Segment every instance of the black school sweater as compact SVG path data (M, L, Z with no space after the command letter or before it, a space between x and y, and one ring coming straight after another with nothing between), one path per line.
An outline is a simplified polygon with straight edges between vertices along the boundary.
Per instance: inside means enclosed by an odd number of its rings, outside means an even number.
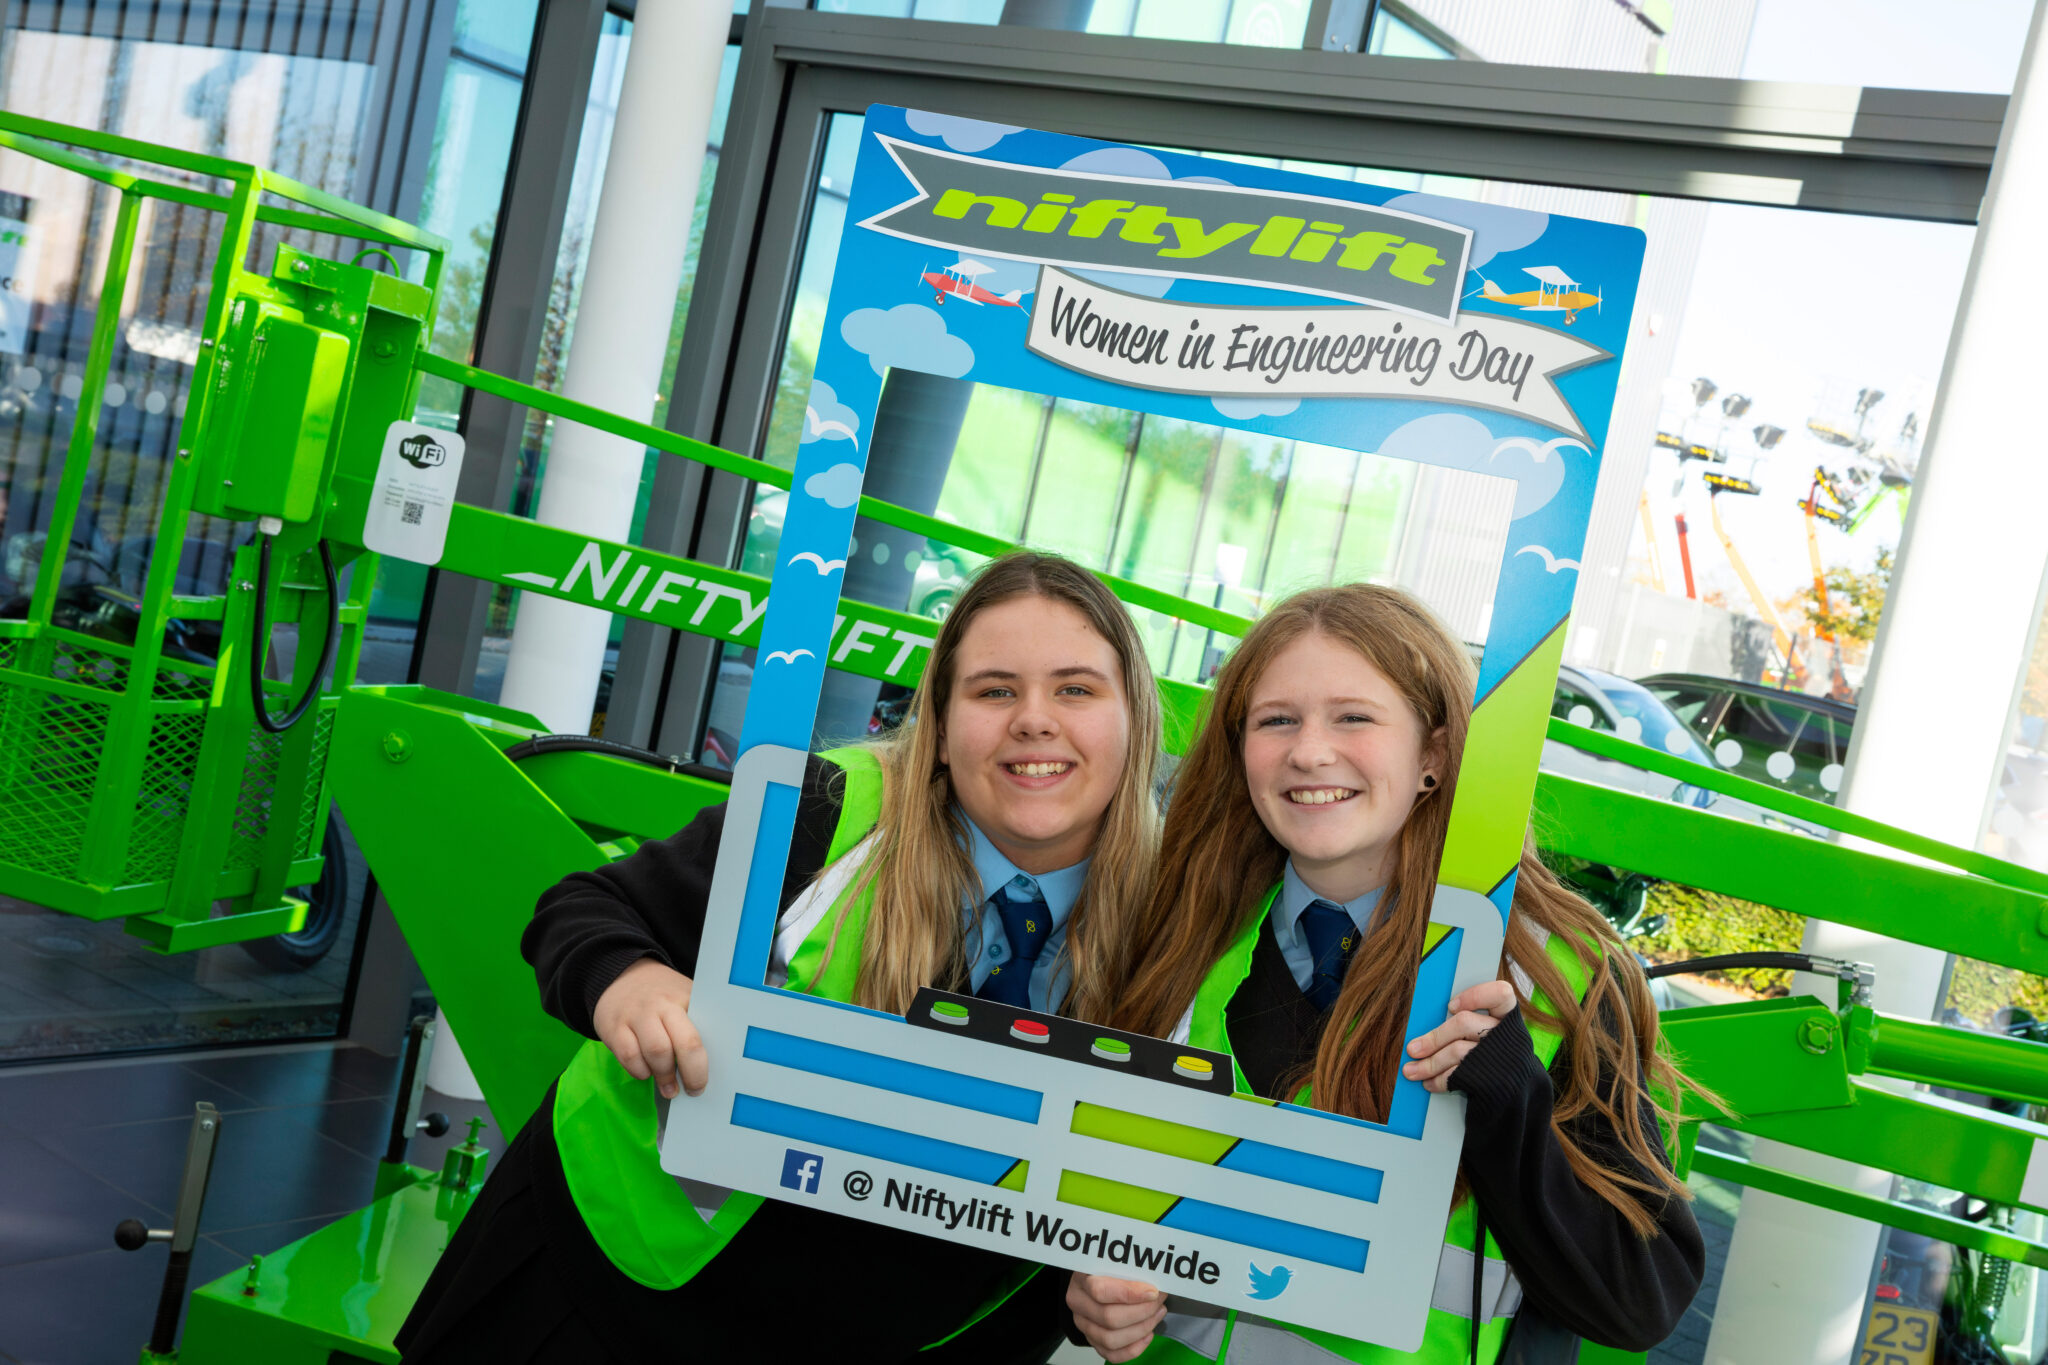
M687 1342L717 1359L714 1344L801 1355L803 1341L837 1361L903 1360L960 1326L1016 1265L1010 1257L769 1199L704 1271L672 1292L653 1295L603 1262L577 1265L576 1283L606 1300L599 1312L637 1320L643 1339L687 1328ZM545 1009L580 1034L594 1038L592 1015L600 995L628 965L650 956L693 977L725 808L707 808L683 830L602 868L569 876L541 897L521 950L536 972ZM839 770L813 756L807 765L780 904L786 909L823 865L839 815ZM1041 1314L1021 1323L1014 1312L995 1315L944 1349L916 1355L921 1365L950 1361L1042 1362L1058 1339ZM536 1189L556 1192L542 1210L563 1231L553 1245L596 1253L559 1178L536 1180ZM535 1143L535 1159L559 1168L560 1156L551 1141Z
M1535 1313L1598 1344L1642 1352L1669 1336L1699 1287L1704 1265L1704 1242L1687 1203L1668 1198L1658 1210L1659 1234L1647 1240L1637 1235L1613 1207L1578 1182L1552 1132L1553 1083L1568 1080L1572 1063L1562 1047L1546 1073L1518 1009L1491 1031L1452 1073L1449 1085L1469 1100L1461 1164L1486 1228L1495 1237L1524 1289L1523 1317ZM1250 972L1226 1008L1229 1035L1238 1064L1258 1094L1279 1099L1278 1086L1313 1058L1324 1019L1299 989L1269 928L1260 933ZM1647 1174L1623 1152L1611 1126L1590 1110L1574 1118L1567 1128L1580 1148L1611 1169ZM1642 1115L1646 1129L1656 1132L1655 1117L1646 1102Z

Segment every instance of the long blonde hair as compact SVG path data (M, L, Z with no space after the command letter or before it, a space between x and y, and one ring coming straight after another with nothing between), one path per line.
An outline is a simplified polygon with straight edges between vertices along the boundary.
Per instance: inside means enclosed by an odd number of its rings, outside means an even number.
M1071 982L1062 1011L1087 1019L1107 1014L1110 985L1126 977L1138 919L1149 896L1159 825L1152 780L1162 732L1158 691L1140 638L1122 603L1088 570L1060 556L1017 550L988 563L965 589L942 624L904 725L868 745L879 761L883 780L882 809L873 835L860 846L866 859L836 919L825 951L828 962L849 908L871 890L854 1002L891 1013L903 1013L923 984L963 989L968 969L960 908L982 898L966 827L956 806L949 772L940 760L941 731L953 690L958 650L971 623L983 610L1020 597L1035 596L1076 608L1117 656L1128 709L1128 745L1123 772L1104 814L1083 888L1073 905L1061 954Z
M1278 654L1296 639L1314 633L1355 649L1399 690L1429 736L1438 732L1449 760L1441 783L1420 795L1399 836L1393 871L1305 1075L1318 1108L1384 1122L1397 1077L1409 1008L1471 715L1475 676L1465 649L1422 603L1396 588L1357 584L1306 591L1285 600L1256 624L1217 675L1201 732L1175 777L1157 877L1141 930L1145 947L1111 1024L1165 1037L1187 1010L1204 975L1245 928L1283 869L1288 853L1268 832L1251 801L1241 754L1252 689ZM1552 1111L1557 1138L1577 1178L1621 1212L1641 1235L1650 1235L1657 1223L1641 1198L1690 1197L1662 1160L1657 1130L1642 1121L1643 1098L1668 1125L1687 1081L1659 1050L1656 1009L1639 966L1602 915L1558 880L1524 841L1500 974L1511 982L1510 961L1524 970L1549 1004L1540 1009L1517 987L1518 999L1530 1022L1561 1034L1572 1066ZM1650 1181L1604 1166L1573 1142L1566 1125L1589 1109L1603 1115ZM1538 930L1557 936L1577 955L1590 980L1582 1000L1546 950ZM1602 1074L1613 1077L1610 1094L1599 1093Z

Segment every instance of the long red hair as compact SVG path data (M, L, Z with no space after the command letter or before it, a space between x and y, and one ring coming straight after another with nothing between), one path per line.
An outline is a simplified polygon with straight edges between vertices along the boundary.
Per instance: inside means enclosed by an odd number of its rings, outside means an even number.
M1256 914L1265 893L1281 876L1288 854L1263 825L1251 800L1241 755L1252 691L1277 653L1312 632L1353 649L1397 687L1428 736L1435 734L1448 759L1441 783L1420 795L1401 833L1377 917L1353 961L1306 1075L1318 1108L1384 1122L1397 1077L1410 1005L1472 710L1475 675L1465 648L1421 602L1396 588L1357 584L1305 591L1283 601L1253 627L1216 677L1200 733L1175 776L1152 897L1139 924L1143 949L1125 958L1137 965L1111 1022L1119 1028L1166 1037L1188 1009L1204 976ZM1662 1160L1657 1125L1644 1122L1642 1100L1668 1125L1686 1080L1659 1049L1657 1012L1639 966L1603 915L1556 879L1527 840L1520 861L1502 968L1517 964L1548 1003L1541 1009L1517 988L1528 1022L1560 1033L1572 1064L1553 1106L1558 1139L1578 1179L1619 1209L1643 1236L1656 1230L1644 1198L1690 1197ZM1650 1181L1604 1166L1573 1142L1565 1126L1586 1110L1598 1110ZM1545 932L1571 947L1590 980L1581 998L1544 947ZM1598 1090L1602 1074L1615 1078L1609 1094Z

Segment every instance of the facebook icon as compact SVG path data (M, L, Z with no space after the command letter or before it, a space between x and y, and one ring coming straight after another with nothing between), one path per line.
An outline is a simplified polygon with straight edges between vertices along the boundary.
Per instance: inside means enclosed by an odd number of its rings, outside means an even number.
M822 1160L818 1155L794 1149L786 1149L780 1184L784 1187L808 1194L816 1192L822 1172Z

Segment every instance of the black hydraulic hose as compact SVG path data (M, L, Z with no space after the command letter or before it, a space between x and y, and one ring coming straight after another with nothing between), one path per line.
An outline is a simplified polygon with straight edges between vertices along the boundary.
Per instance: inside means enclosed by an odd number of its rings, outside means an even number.
M1653 979L1674 974L1735 969L1781 969L1836 974L1837 963L1834 959L1818 958L1805 953L1780 951L1759 951L1719 955L1653 965L1645 968L1644 977Z
M324 538L317 542L329 601L328 621L319 659L298 702L281 718L270 714L263 687L262 662L268 652L270 627L266 613L273 536L263 534L259 551L249 673L255 721L266 731L280 735L297 723L311 707L319 694L321 680L333 665L340 635L338 578L328 543Z
M674 773L698 766L687 762L679 757L663 755L647 749L600 737L570 734L554 734L537 737L517 743L504 750L504 757L514 762L548 753L593 752L640 763Z

